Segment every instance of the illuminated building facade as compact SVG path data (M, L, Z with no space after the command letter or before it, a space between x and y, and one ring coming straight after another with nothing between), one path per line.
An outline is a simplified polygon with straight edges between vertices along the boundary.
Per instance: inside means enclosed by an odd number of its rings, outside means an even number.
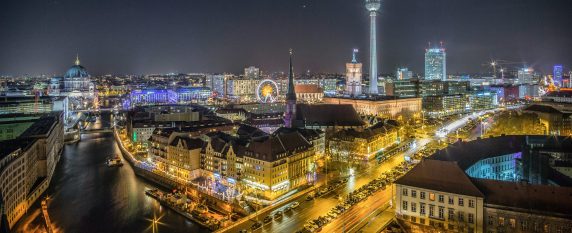
M440 47L438 48L432 48L426 49L425 58L425 80L439 80L444 81L447 79L446 72L446 53L445 48Z
M252 66L251 66L244 69L244 77L248 79L256 79L260 78L260 69L256 67Z
M75 65L68 70L64 76L64 92L89 92L93 93L94 87L90 79L91 78L87 71L84 67L80 65L79 57L76 57Z
M423 161L395 182L396 217L404 221L406 225L414 231L483 232L567 232L572 230L572 214L569 210L572 206L571 202L567 201L572 190L570 179L562 175L555 175L559 172L551 167L557 161L570 160L569 152L572 148L571 138L548 136L502 136L498 137L457 143L436 153Z
M398 68L396 72L396 80L408 80L413 78L413 73L411 70L410 72L408 68Z
M233 78L226 81L226 89L227 97L234 100L238 102L254 102L257 100L256 95L256 90L261 81L262 80L254 79Z
M352 58L352 62L350 63L346 63L346 93L351 96L358 96L362 94L362 63L358 63L357 61L356 54L359 50L355 49L354 48Z
M433 117L439 117L465 113L476 112L484 110L495 109L498 105L497 92L476 92L478 93L449 95L443 95L427 96L423 97L423 109L428 116Z
M130 103L129 103L131 107L138 106L152 105L159 104L167 104L200 103L204 103L213 95L210 89L203 87L190 87L188 88L180 88L176 90L164 89L152 89L134 90L130 92L129 99Z
M48 188L63 148L64 132L61 111L47 115L45 115L36 120L31 126L15 139L0 141L0 194L0 201L7 218L9 230L18 221L44 192Z
M334 97L324 97L324 103L329 104L347 104L352 105L359 114L365 115L385 117L391 119L395 119L401 116L407 117L417 113L420 113L422 109L422 102L421 98L400 98L392 96L383 96L385 97L380 97L365 99L357 99Z
M521 84L536 84L538 83L538 79L536 76L535 78L534 69L530 68L520 68L517 73L518 83Z
M561 65L555 65L553 68L553 81L556 86L563 87L563 66Z
M322 88L321 89L318 85L306 84L296 84L295 87L295 92L297 100L298 101L302 103L317 103L322 102L323 96L324 96L324 92Z
M354 129L344 129L336 132L329 140L329 151L334 161L365 161L373 159L383 154L384 149L390 148L398 143L398 132L399 128L397 122L391 121L384 122L381 122L371 127L367 128L362 131L358 131Z

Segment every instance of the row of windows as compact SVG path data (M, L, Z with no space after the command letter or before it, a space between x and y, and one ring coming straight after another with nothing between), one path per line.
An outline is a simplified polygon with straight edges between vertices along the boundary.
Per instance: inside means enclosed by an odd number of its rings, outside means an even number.
M514 218L497 217L493 216L488 216L487 221L487 225L490 227L494 227L496 222L496 227L509 227L513 229L519 229L522 231L547 232L551 232L551 223L540 223L544 220L537 221L523 220L518 220L518 221ZM565 225L559 225L554 227L557 233L572 232L572 225L569 224Z
M427 215L427 208L429 211L428 216L432 218L436 218L440 219L445 220L445 206L437 206L437 213L435 213L436 206L431 204L427 205L426 203L419 203L419 215L423 216ZM447 215L449 221L454 221L465 222L465 213L461 211L457 211L455 215L455 209L451 208L448 208ZM411 210L410 211L416 214L417 210L417 203L413 202L409 203L408 201L402 201L402 210L405 211ZM467 217L466 221L469 223L474 223L474 213L467 213ZM409 206L410 203L410 208Z
M437 194L430 192L428 194L428 200L433 201L437 200L437 201L441 203L445 203L445 195L441 194ZM409 196L409 195L414 198L418 198L417 197L418 190L410 190L406 188L402 188L402 195L405 196ZM427 199L427 192L423 191L419 191L419 198L423 200ZM460 206L464 206L465 202L464 198L458 196L457 201L457 205ZM448 204L453 205L455 205L455 197L453 196L448 196ZM475 207L475 200L469 198L468 203L468 207L473 208Z

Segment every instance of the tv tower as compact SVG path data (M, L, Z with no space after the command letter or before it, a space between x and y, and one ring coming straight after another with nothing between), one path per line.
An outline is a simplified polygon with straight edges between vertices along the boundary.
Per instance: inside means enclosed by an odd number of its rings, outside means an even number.
M377 51L376 28L376 17L381 6L381 0L365 0L365 5L366 9L370 12L370 79L369 94L375 95L379 94L378 86L377 73L378 73L377 66Z

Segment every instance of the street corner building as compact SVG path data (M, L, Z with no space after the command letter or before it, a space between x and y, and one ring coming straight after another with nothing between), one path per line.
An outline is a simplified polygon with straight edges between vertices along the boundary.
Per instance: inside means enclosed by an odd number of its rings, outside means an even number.
M570 176L560 171L557 166L571 159L569 153L572 149L572 140L564 137L530 136L502 136L497 138L481 139L469 142L458 142L423 160L410 171L395 182L395 210L397 219L413 232L547 232L572 232L572 180Z

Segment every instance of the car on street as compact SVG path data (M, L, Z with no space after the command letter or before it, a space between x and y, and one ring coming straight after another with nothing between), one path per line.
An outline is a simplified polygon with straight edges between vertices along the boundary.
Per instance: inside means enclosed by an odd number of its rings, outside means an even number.
M281 211L276 212L274 215L274 219L276 219L274 220L279 219L283 217L283 212Z
M293 209L297 208L299 205L299 203L297 202L293 202L290 207Z
M251 226L251 230L256 230L262 226L262 223L258 222L256 222Z
M267 216L263 219L263 223L266 224L271 222L272 221L272 217L271 216Z

